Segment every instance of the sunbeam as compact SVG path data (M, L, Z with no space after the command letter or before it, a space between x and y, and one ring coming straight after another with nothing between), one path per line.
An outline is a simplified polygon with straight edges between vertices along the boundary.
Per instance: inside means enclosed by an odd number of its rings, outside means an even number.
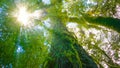
M18 4L16 9L18 9L13 12L13 16L16 18L17 22L19 22L22 26L26 27L34 25L34 21L37 20L41 20L46 14L45 10L44 9L34 10L33 12L29 12L27 6L23 5L20 4L19 6Z
M25 26L29 24L30 15L27 11L25 7L23 7L19 8L19 9L17 17L17 19L20 23L21 21L21 24Z

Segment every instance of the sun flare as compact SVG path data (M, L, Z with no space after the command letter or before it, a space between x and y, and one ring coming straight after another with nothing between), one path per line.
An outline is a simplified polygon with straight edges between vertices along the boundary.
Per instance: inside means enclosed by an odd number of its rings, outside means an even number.
M31 26L35 24L34 21L37 20L42 20L42 19L46 14L45 10L41 9L33 10L35 11L31 12L28 11L26 6L24 5L20 5L22 4L18 5L17 6L16 10L12 13L13 17L15 17L17 21L18 22L23 26L27 27L25 26Z
M17 20L23 25L25 26L29 24L30 16L30 15L27 11L26 7L22 7L20 8L19 8L17 16Z

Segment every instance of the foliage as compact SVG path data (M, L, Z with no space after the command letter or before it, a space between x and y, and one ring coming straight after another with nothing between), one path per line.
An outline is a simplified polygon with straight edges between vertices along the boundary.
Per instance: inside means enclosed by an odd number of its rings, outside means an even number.
M46 4L41 0L8 0L0 0L0 67L3 68L107 68L105 67L112 68L119 68L120 66L120 35L119 36L120 30L120 22L119 17L115 16L116 12L120 13L115 9L120 6L119 5L119 0L50 0L50 4ZM33 12L37 10L44 10L45 16L41 19L32 19L32 25L30 27L21 25L17 20L12 14L16 14L14 12L14 10L19 7L16 5L21 4L28 7L27 8L29 12ZM68 25L71 24L72 22L72 25Z

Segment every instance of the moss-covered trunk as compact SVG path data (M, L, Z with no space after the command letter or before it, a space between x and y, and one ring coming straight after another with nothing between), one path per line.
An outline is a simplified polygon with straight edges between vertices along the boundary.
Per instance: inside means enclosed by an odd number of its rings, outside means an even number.
M60 18L55 18L51 21L54 22L52 33L52 40L50 53L50 57L51 57L48 61L46 66L49 68L97 68L97 66L95 62L93 60L85 51L82 47L82 46L79 45L75 37L73 37L72 33L69 32L65 26L61 21Z

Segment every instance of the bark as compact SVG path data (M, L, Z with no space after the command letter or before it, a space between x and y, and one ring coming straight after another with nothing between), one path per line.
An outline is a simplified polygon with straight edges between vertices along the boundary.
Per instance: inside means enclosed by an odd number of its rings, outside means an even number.
M120 19L109 17L101 17L103 16L96 17L84 16L84 17L86 20L87 21L90 23L95 24L101 25L114 30L118 32L120 32Z
M69 18L69 21L72 22L76 22L80 24L83 23L85 23L86 20L88 23L93 24L104 26L108 28L112 29L120 33L120 19L115 18L111 17L104 17L100 16L96 17L92 17L84 14L83 17L82 17L78 18L72 17L74 18ZM85 21L83 21L83 18L84 18ZM81 21L82 19L82 22Z
M82 46L79 45L75 37L73 37L73 36L66 28L61 21L60 19L59 21L60 18L56 19L56 20L54 19L55 24L54 22L54 24L52 33L53 33L52 37L53 36L51 43L52 41L51 49L50 53L51 59L49 59L46 66L49 68L97 68L97 66L95 62L93 60L86 52L82 47Z

